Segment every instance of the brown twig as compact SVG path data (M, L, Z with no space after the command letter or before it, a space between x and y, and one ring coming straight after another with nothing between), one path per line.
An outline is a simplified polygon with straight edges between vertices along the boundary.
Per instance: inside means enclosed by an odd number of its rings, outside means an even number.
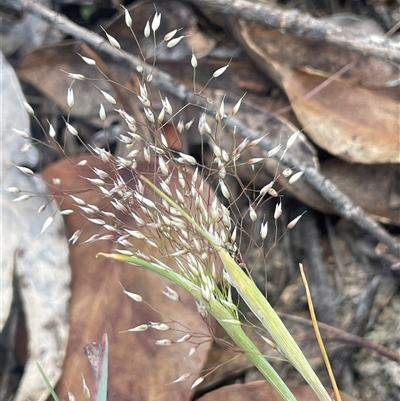
M372 308L381 282L379 276L375 276L373 280L369 284L352 318L352 320L346 332L362 337L363 337L366 331L367 325L370 318ZM350 348L338 350L332 357L332 361L336 372L343 372L344 368L349 362L354 353L354 349Z
M320 322L317 323L323 334L324 338L326 342L331 341L339 342L341 343L360 348L368 348L393 361L400 362L400 353L389 349L387 347L374 343L370 342L363 338L356 335L328 325ZM297 316L284 313L277 313L284 320L286 319L298 324L311 328L312 324L311 320Z
M293 34L294 36L328 42L364 55L369 55L383 60L400 63L400 43L390 39L386 36L369 35L369 37L358 35L344 27L339 27L327 21L314 18L308 14L299 11L295 9L285 9L269 2L256 2L253 0L187 0L196 6L205 8L209 11L246 20L252 22L256 22L270 28Z
M19 11L32 13L53 25L54 27L67 34L90 45L93 49L106 54L115 60L124 64L133 69L140 65L146 75L152 75L152 84L160 90L175 96L185 104L190 103L200 106L209 114L215 116L216 107L208 104L206 100L200 97L194 97L194 93L189 90L170 75L154 67L147 65L140 59L131 54L116 49L105 39L91 31L77 25L65 17L49 9L33 0L0 0L0 4L5 5ZM400 244L376 222L337 188L335 184L322 175L314 168L305 166L288 153L281 159L282 154L276 155L282 164L304 172L303 178L325 198L331 202L338 214L355 223L387 246L394 253L400 253ZM227 127L235 128L237 134L244 138L258 139L262 136L259 132L249 128L238 119L232 117L224 121ZM269 151L273 146L267 135L258 145L262 148Z
M301 245L307 261L306 265L307 269L307 279L313 299L318 301L314 307L319 321L327 324L334 325L337 319L338 305L338 294L330 283L326 264L324 263L322 250L320 240L320 234L317 227L317 219L315 211L309 210L302 218L302 224L299 225L300 235L302 239Z

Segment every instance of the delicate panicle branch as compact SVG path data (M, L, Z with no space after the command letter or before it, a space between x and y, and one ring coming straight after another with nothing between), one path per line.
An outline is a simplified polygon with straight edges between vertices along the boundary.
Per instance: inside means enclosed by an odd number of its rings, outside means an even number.
M199 225L195 220L172 199L144 177L140 175L140 179L152 188L161 198L166 200L170 205L178 210L187 221L190 224L195 228L199 235L206 239L215 250L220 258L230 281L250 309L270 334L278 346L293 366L298 370L313 389L321 401L331 401L331 399L320 381L302 352L288 331L275 311L255 284L216 239ZM206 301L209 303L210 311L225 328L213 309L211 304L215 297L211 297ZM130 259L127 257L123 260L141 264L138 258ZM169 271L168 276L174 275L173 271ZM228 334L230 334L231 328L229 324ZM194 293L190 289L182 287ZM239 338L244 337L240 333ZM202 295L200 300L204 301ZM236 336L231 338L236 340ZM235 328L231 329L235 332Z
M106 53L114 59L126 65L130 68L142 67L145 75L152 75L152 84L158 88L178 98L185 104L191 103L199 105L209 114L215 116L218 110L209 104L202 97L193 97L194 93L189 90L168 74L155 67L147 65L131 54L118 50L110 44L107 40L92 32L75 24L67 18L55 12L32 0L16 0L12 2L5 0L1 0L1 4L7 5L9 8L32 13L47 21L61 31L85 42L98 51ZM320 194L330 202L338 214L353 222L378 240L387 245L391 252L396 253L400 252L400 244L367 214L339 190L335 184L328 180L314 168L305 167L287 153L283 157L280 151L276 156L282 165L294 168L299 171L304 171L303 179L309 184ZM236 118L232 117L228 119L223 119L223 123L228 127L235 128L237 134L244 138L256 139L263 137L260 133L249 128ZM268 151L274 146L268 137L264 137L258 146ZM234 1L231 6L237 8L239 2L244 11L249 5L247 1ZM191 1L205 5L205 0ZM263 9L265 13L267 5L263 3ZM400 51L396 51L397 57Z
M16 0L13 4L5 0L0 0L1 4L38 15L62 31L89 44L94 48L135 69L143 78L137 96L144 108L145 126L160 133L153 144L137 133L136 119L122 109L115 110L130 129L116 137L129 151L128 157L117 156L97 145L87 146L81 139L77 129L66 120L66 131L85 146L93 155L87 176L80 175L109 203L104 207L90 204L78 196L69 195L79 212L84 214L88 222L102 228L81 244L105 240L124 249L115 249L116 254L102 252L97 255L129 263L150 270L171 281L190 293L196 301L201 317L211 314L281 396L285 401L295 401L294 395L258 348L244 332L239 316L239 308L231 299L232 286L275 342L268 340L297 369L321 401L332 401L329 395L308 361L278 315L247 273L237 262L236 227L232 234L230 210L220 203L212 190L199 175L200 167L195 158L179 151L172 153L166 136L165 119L175 115L167 98L162 99L162 111L156 113L148 95L147 82L151 82L159 89L175 96L186 105L197 105L204 111L198 122L199 133L209 139L217 167L214 171L222 194L227 199L234 197L224 182L228 168L232 167L245 148L259 146L286 167L281 174L293 181L301 176L332 202L338 213L355 222L395 251L400 247L383 229L314 169L306 166L292 154L287 151L297 139L299 131L290 136L284 148L258 132L249 128L234 116L240 104L241 98L228 118L225 113L225 96L218 107L211 105L201 96L192 92L169 75L133 55L124 52L116 38L105 32L107 40L83 28L32 0ZM231 128L245 140L231 153L221 148L206 119L206 114L212 115L217 123L216 133L223 125ZM276 177L271 184L265 185L254 202L250 200L248 214L253 223L258 221L257 202L267 193L271 195ZM162 16L156 12L152 22L148 21L144 33L148 38L153 30L154 45L156 45L156 34ZM271 22L278 17L279 28L285 27L296 31L296 23L285 22L284 18L293 14L277 15L270 9ZM106 399L108 366L105 358L103 366L104 379L100 384L98 401ZM152 322L138 326L127 331L142 331L150 327L161 331L170 328L164 323ZM185 36L174 38L176 30L163 37L170 49ZM72 83L67 92L67 105L71 111L75 103ZM119 101L98 87L107 102L114 106ZM181 120L176 129L180 134L193 123L194 119L184 124ZM268 232L268 222L261 224L260 236L264 241ZM273 217L277 221L282 213L282 202L278 202ZM84 230L77 229L69 241L75 244ZM229 64L215 71L210 80L219 76L228 68ZM20 172L30 176L34 174L29 168L16 166ZM172 345L171 339L156 340L157 345ZM105 123L106 111L101 103L99 117ZM88 160L82 160L73 166L78 170L87 164ZM52 224L52 216L43 224L42 233ZM133 24L126 9L125 20L128 28ZM13 200L20 202L29 199L31 195L23 195ZM144 301L142 297L123 290L135 300ZM222 0L217 0L215 4L229 8L229 4ZM87 64L94 65L96 61L80 56ZM193 69L198 65L194 55L191 61ZM210 4L206 1L192 1L198 5ZM202 381L205 377L197 379L190 390ZM9 191L16 194L19 190L10 186ZM80 79L78 74L69 74L72 79ZM54 130L48 134L53 140L56 135ZM249 159L249 164L265 159ZM141 151L143 160L135 159ZM293 168L299 169L298 173L292 176ZM75 211L66 209L62 213L67 214ZM28 139L28 135L21 131L20 135ZM296 223L301 215L287 225ZM233 1L236 8L241 1ZM197 166L196 170L187 167Z
M244 351L248 357L265 377L275 388L285 401L296 401L295 397L261 352L247 336L239 324L232 323L232 314L219 301L214 298L210 298L207 303L207 308L209 312L220 324L240 349ZM99 256L115 259L139 266L145 267L157 273L190 292L197 302L201 303L205 302L200 288L173 271L134 256L128 256L117 254L106 254L100 253ZM324 400L331 401L330 398Z

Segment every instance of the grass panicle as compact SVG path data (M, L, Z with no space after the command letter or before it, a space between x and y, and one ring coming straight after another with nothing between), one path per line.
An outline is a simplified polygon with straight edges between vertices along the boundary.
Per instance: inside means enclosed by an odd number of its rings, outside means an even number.
M94 176L87 177L88 187L95 186L109 202L110 209L104 210L86 202L75 194L69 194L82 214L92 223L106 230L107 234L95 234L84 242L111 240L117 245L115 253L101 253L97 255L122 261L154 271L187 291L194 297L200 314L205 318L211 314L237 345L285 400L294 401L295 397L270 363L243 330L239 308L232 300L232 288L236 291L271 337L276 348L301 374L321 401L331 401L330 397L295 341L263 294L258 289L242 262L237 242L240 229L230 210L237 200L231 190L227 180L232 177L237 179L236 168L242 164L254 166L291 148L299 136L299 132L294 133L282 147L281 143L268 151L265 158L259 157L245 160L244 155L262 139L253 140L249 138L237 143L233 150L224 149L219 140L219 134L224 128L224 121L238 113L244 94L229 111L224 96L212 121L205 110L200 110L198 120L183 121L182 112L193 102L183 106L180 110L174 111L168 98L155 94L150 85L151 73L149 66L154 65L162 42L165 49L176 47L185 36L175 36L179 30L170 31L157 46L156 33L161 23L161 14L156 13L145 25L143 36L154 39L154 53L148 56L138 47L144 64L136 68L141 77L133 94L139 101L143 116L129 115L112 95L98 87L101 94L122 121L123 130L116 136L119 153L113 155L109 148L84 143L69 114L65 120L65 134L71 135L89 152L108 166L107 171L97 166L89 166ZM257 213L257 208L268 196L278 198L274 214L275 224L283 213L280 195L274 188L277 175L251 198L247 193L244 185L240 183L248 202L247 214L254 224L260 223L258 231L262 242L268 235L268 222ZM181 150L171 151L166 128L172 125L178 143L194 123L202 140L202 152L207 144L212 152L213 166L209 166ZM96 392L96 401L106 401L108 344L105 336L103 357L99 369L101 373ZM127 331L138 332L154 329L161 331L170 329L164 322L147 322ZM67 95L67 105L71 111L75 104L74 86L84 77L74 73ZM65 151L58 143L56 129L49 123L48 143L58 147L65 156ZM217 190L226 201L226 206L218 201L206 183L204 175L216 184ZM293 184L303 174L287 169L281 174ZM196 70L201 67L194 53L190 60L193 70L193 86L196 87ZM95 60L81 56L84 62L101 72L105 80L115 85L98 67ZM99 117L104 126L111 109L100 104ZM125 22L139 46L128 10L124 9ZM163 295L179 303L179 295L168 286ZM206 85L213 79L218 79L229 67L229 63L214 72ZM106 32L107 39L115 49L122 51L118 41ZM84 228L73 233L69 240L71 244L77 243ZM123 292L137 302L144 302L143 298L122 288ZM26 167L16 166L23 173L32 177L35 173ZM14 201L27 201L33 194L21 194ZM155 344L169 347L171 340L161 339ZM142 249L157 249L161 256L156 256L150 251L143 254ZM301 215L289 223L287 228L291 229L298 223ZM134 222L128 226L121 217L121 212ZM205 377L201 376L193 382L192 389L200 384ZM149 167L148 172L137 169L144 161ZM186 333L177 342L189 341L191 333ZM8 192L19 194L21 189L11 187ZM179 382L191 376L187 373L174 381ZM51 219L45 222L42 232L52 223ZM73 210L63 210L61 214L68 215ZM195 96L202 96L203 87ZM29 107L30 115L35 116L33 109ZM48 387L56 401L54 390ZM145 247L137 246L141 241ZM44 372L38 367L46 381Z

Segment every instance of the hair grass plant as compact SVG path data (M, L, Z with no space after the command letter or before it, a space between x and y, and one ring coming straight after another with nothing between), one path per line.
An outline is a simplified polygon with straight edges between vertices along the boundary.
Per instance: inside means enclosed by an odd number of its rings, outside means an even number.
M77 129L72 125L68 116L65 122L66 132L82 143L88 151L110 166L116 178L99 168L91 168L98 178L87 178L89 184L97 186L115 209L115 213L101 210L74 195L70 195L89 221L110 231L107 237L120 246L116 253L102 253L97 256L116 259L154 271L192 294L202 316L212 315L237 345L285 400L295 400L293 394L265 357L243 331L240 310L231 298L233 287L272 338L276 348L298 371L322 401L331 401L331 398L295 341L263 294L258 289L247 270L237 260L236 227L232 231L233 220L229 210L210 193L204 182L202 171L208 172L218 183L217 187L227 201L234 202L225 178L241 163L253 165L263 159L242 161L241 157L246 150L256 145L260 140L243 140L231 153L219 146L218 135L224 128L224 121L227 117L223 99L217 109L213 125L203 109L196 125L204 143L210 144L217 169L207 167L190 155L170 150L165 127L177 120L174 126L178 137L188 130L195 121L184 122L179 116L185 106L175 113L168 99L161 97L161 109L155 109L150 84L152 78L150 65L132 29L132 19L125 8L125 21L139 47L144 64L135 68L141 76L136 96L143 108L145 124L138 123L137 119L118 106L117 99L99 88L106 102L113 106L127 128L116 138L125 149L124 156L113 155L108 149L84 143ZM156 32L161 22L161 14L156 12L151 23L146 24L144 37L153 37L154 45L151 63L153 67L160 52L177 45L184 37L176 37L178 29L168 33L159 45L156 41ZM249 216L253 222L257 221L256 207L267 194L277 195L273 187L276 179L261 189L255 202L249 199ZM72 109L74 105L73 83L88 78L80 74L68 73L73 80L67 94L67 104ZM144 253L134 245L139 240L160 251L163 258ZM298 133L294 133L283 148L280 144L266 155L273 158L281 149L286 152L297 139ZM137 167L140 157L153 167L153 173L138 172ZM121 212L134 219L137 227L128 227L117 216ZM55 142L55 129L50 125L48 140L64 152L63 148ZM122 51L117 40L105 32L107 39L114 48ZM193 54L190 62L194 71L193 83L195 88L195 73L199 63ZM218 78L228 68L229 64L214 72L210 80ZM263 223L259 234L263 240L268 234L268 224ZM276 222L282 213L282 204L278 202L274 216ZM93 59L81 56L84 62L100 70ZM100 105L99 118L106 122L106 108ZM234 116L239 109L242 99L231 109L230 116ZM75 244L82 230L77 230L69 240ZM35 174L27 167L18 167L21 172L30 175ZM105 238L96 235L86 241L97 241ZM130 171L128 179L119 172L124 169ZM22 195L15 200L26 200L32 195ZM145 138L144 131L152 132L152 139ZM301 173L293 174L290 183L299 178ZM289 223L288 229L293 227L301 216ZM200 376L191 387L197 385L204 379ZM51 219L45 223L42 232L52 223ZM29 114L35 115L30 107Z

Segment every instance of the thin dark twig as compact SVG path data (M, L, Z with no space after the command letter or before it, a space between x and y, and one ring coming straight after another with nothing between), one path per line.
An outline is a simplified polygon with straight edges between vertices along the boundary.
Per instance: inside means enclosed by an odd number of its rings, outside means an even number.
M135 70L138 65L142 66L145 75L152 75L152 84L160 90L175 96L185 104L190 103L200 106L209 114L215 116L217 109L201 97L197 96L184 85L180 83L171 76L155 67L147 65L139 58L115 48L105 39L91 31L77 25L65 17L32 0L0 0L0 3L18 11L29 12L47 21L59 30L79 40L83 41L96 50L105 54ZM281 164L304 172L303 178L308 183L333 205L338 214L353 222L387 246L391 252L398 254L400 250L400 244L363 210L352 202L347 196L340 191L334 183L318 172L315 168L305 166L298 160L287 152L281 159L282 153L278 153L277 158ZM235 128L237 134L244 138L254 139L261 138L262 134L255 130L251 129L235 117L231 117L222 122L229 128ZM259 144L260 148L269 151L274 146L267 135Z
M368 348L393 361L400 362L400 353L379 344L373 343L357 335L320 322L317 324L324 333L325 340L338 342L361 348ZM278 315L284 320L286 319L306 327L312 328L312 324L311 320L297 316L279 312Z

